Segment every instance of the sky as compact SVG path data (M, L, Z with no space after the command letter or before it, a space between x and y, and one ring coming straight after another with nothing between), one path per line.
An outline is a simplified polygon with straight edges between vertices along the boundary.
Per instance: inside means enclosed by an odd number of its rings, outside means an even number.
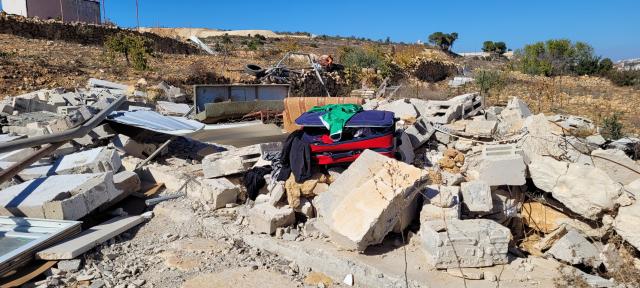
M389 37L394 41L413 42L419 40L426 42L428 35L433 32L458 32L459 38L452 49L457 52L478 52L485 40L506 42L509 48L516 49L533 42L559 38L567 38L573 41L585 41L595 48L596 54L616 60L640 57L640 0L533 0L497 1L491 0L425 1L335 0L301 0L297 1L239 0L139 0L140 25L147 27L189 27L223 29L265 29L277 31L301 31L319 34L365 37L377 40ZM136 27L136 0L105 0L106 16L121 27Z

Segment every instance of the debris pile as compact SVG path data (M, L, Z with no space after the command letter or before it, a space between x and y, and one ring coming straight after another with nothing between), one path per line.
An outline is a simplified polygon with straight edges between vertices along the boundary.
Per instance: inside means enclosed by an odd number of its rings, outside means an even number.
M285 115L296 115L289 124L295 131L279 138L259 137L248 140L244 134L258 133L266 127L260 121L206 125L187 118L191 110L185 93L164 83L148 90L91 78L88 88L69 92L59 89L44 90L18 96L2 103L4 133L0 138L0 163L5 181L0 192L0 215L66 221L82 220L91 228L30 252L36 259L61 260L40 283L48 286L90 284L96 287L132 284L145 287L143 272L165 264L181 271L192 271L212 260L223 266L222 253L253 269L276 269L301 281L302 273L326 273L348 285L387 286L405 283L403 277L384 274L373 264L359 264L364 257L379 257L367 262L384 263L400 246L417 251L408 256L420 272L446 270L451 277L480 281L501 281L492 266L503 265L519 274L560 266L557 273L570 274L596 286L627 285L613 273L632 263L640 246L640 234L636 228L640 215L636 196L640 191L640 164L627 155L633 138L612 142L599 135L599 129L589 119L568 115L534 115L523 101L513 97L506 107L485 107L478 93L460 95L444 101L336 98L335 103L294 112L284 104ZM136 243L137 236L126 231L150 219L152 214L163 215L161 221L149 220L145 226L163 228L166 223L178 223L177 232L166 230ZM87 128L85 133L31 145L22 143L64 135ZM133 252L143 259L139 264L121 260ZM192 247L186 255L164 244ZM286 257L290 262L282 262L276 257Z

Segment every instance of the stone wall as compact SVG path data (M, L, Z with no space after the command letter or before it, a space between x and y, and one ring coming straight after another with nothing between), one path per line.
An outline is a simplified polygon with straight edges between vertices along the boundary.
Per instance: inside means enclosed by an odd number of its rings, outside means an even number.
M51 20L41 20L2 13L0 16L0 33L9 34L30 38L53 40L59 40L78 43L88 45L102 45L107 37L122 31L129 33L141 35L145 37L151 41L154 51L173 54L199 54L200 50L191 44L167 37L162 37L152 33L141 33L116 27L78 23L63 23L59 21Z

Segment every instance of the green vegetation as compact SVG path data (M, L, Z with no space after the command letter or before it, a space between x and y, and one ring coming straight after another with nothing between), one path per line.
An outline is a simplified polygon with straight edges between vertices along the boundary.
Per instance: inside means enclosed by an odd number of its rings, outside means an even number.
M602 59L594 54L593 48L589 45L583 42L572 43L569 39L555 39L542 42L526 45L523 49L516 51L517 61L517 69L527 74L536 75L552 76L563 75L602 75L608 72L612 68L612 63L610 59Z
M612 69L604 76L613 82L612 83L618 86L631 86L640 87L640 71L621 71Z
M603 127L602 134L605 138L616 140L621 138L625 136L622 131L624 125L620 122L621 112L615 112L609 117L605 117L603 120Z
M363 47L351 46L345 46L341 47L339 53L341 64L347 68L361 70L364 68L371 68L380 71L381 76L384 77L390 76L392 71L391 64L388 60L384 52L380 47L373 45Z
M492 53L503 54L507 51L507 47L505 43L506 42L499 41L501 42L485 41L483 44L482 51Z
M149 69L148 62L148 57L152 55L153 51L151 47L151 43L145 38L141 36L129 34L124 32L120 32L108 37L105 42L105 46L109 55L114 58L116 54L121 54L125 58L127 65L132 67L137 70L145 70Z
M506 84L506 78L504 74L500 71L494 70L488 70L483 69L475 71L475 81L480 89L481 96L488 96L492 90L498 92L504 88ZM497 98L496 101L500 101Z
M451 33L436 32L429 35L428 40L431 43L437 46L442 50L446 51L450 51L454 43L458 38L458 33L455 32Z

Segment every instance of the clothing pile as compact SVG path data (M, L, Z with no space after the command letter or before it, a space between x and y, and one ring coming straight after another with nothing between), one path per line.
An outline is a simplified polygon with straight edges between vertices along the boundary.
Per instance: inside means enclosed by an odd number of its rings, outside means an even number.
M312 177L314 166L354 162L364 150L370 149L389 157L393 157L395 153L394 137L395 127L395 121L393 112L385 111L364 111L360 105L350 104L332 104L318 107L314 107L297 118L295 123L303 128L290 134L284 143L280 161L282 168L278 177L278 181L286 181L292 173L295 180L299 184Z

